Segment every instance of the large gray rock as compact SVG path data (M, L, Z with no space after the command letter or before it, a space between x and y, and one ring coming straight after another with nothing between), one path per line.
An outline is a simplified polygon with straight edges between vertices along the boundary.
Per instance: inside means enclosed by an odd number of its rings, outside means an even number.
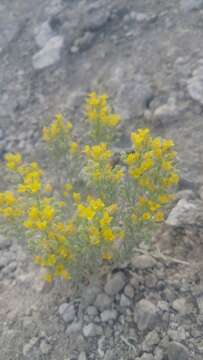
M154 258L152 256L148 255L137 255L132 258L131 262L134 268L134 269L141 270L145 270L150 269L156 266L156 262Z
M78 360L87 360L87 357L85 352L81 352L79 355Z
M130 307L131 303L131 301L128 297L123 294L122 293L120 300L120 306L125 307Z
M102 327L99 326L93 323L91 323L89 324L84 326L83 329L83 333L85 337L90 337L101 336L103 334L103 330Z
M44 355L49 353L51 349L51 347L49 343L44 339L42 339L40 343L40 350Z
M37 70L45 68L52 65L56 63L60 60L61 56L61 51L63 47L64 43L63 37L59 36L56 36L51 38L41 50L34 55L32 59L33 63L33 67Z
M112 298L107 295L108 294L102 293L100 294L98 294L98 295L95 302L95 306L101 311L102 311L109 308L112 303Z
M157 307L154 304L147 300L143 299L136 304L134 315L134 320L137 325L138 329L142 331L147 329L150 330L154 329L159 319L159 315Z
M130 285L126 285L124 291L125 295L131 299L133 299L134 295L134 290L132 286Z
M174 227L192 225L198 226L202 226L203 220L203 205L201 201L189 201L185 199L181 199L169 214L169 215L166 221L166 224Z
M197 101L201 104L203 104L203 66L201 66L194 70L192 78L188 80L187 84L187 88L190 96L191 96L191 98ZM202 3L203 5L203 0Z
M151 351L155 345L158 345L160 341L160 338L158 334L154 329L153 331L149 332L146 336L142 345L144 351Z
M102 312L101 315L101 319L103 322L107 322L111 320L115 320L117 317L117 311L115 310L106 310Z
M84 305L85 306L87 307L94 304L95 301L97 296L100 292L101 291L98 287L94 286L90 286L85 288L82 294L82 301Z
M30 341L23 346L23 354L24 356L28 356L29 354L38 343L39 342L39 338L35 337L34 337L30 339Z
M174 300L172 305L173 309L175 309L179 314L184 315L187 313L186 300L185 298L179 298Z
M123 273L119 272L110 277L107 281L106 285L105 286L105 292L109 295L113 296L117 294L122 290L126 283L126 279Z
M69 323L73 321L75 317L76 313L75 314L75 309L73 304L64 303L60 305L59 309L59 313L61 317L62 317L65 322Z
M88 315L91 316L97 316L98 315L98 311L96 307L94 306L88 306L87 310L86 310Z
M168 359L171 360L189 360L189 353L187 349L183 344L176 342L171 342L168 347L167 351Z
M82 327L82 322L80 321L76 322L72 322L67 328L66 331L66 335L69 336L76 334L77 334L81 331Z
M43 48L51 38L55 35L49 24L49 22L45 22L43 23L35 29L35 40L37 45L41 48Z
M160 106L156 108L153 114L152 119L153 123L156 127L161 126L166 126L171 125L175 122L179 121L180 116L181 112L184 112L185 108L184 104L178 104L177 105L176 100L174 97L170 97L167 103Z

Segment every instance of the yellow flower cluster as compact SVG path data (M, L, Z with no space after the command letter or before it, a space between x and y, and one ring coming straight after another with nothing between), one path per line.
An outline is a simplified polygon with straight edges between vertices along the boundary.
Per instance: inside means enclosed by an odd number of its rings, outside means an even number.
M21 154L17 153L13 154L12 153L8 153L5 155L6 165L7 169L11 170L16 171L21 164L22 163L22 159Z
M51 281L56 277L60 277L68 281L71 277L71 274L69 270L69 266L74 259L74 255L71 246L71 239L76 232L75 224L71 220L63 221L59 221L58 216L58 208L52 204L53 200L52 198L43 198L28 209L26 217L23 223L23 226L30 231L37 234L37 241L35 251L36 255L34 259L35 263L48 269L48 272L46 276L46 281ZM40 256L36 254L40 252Z
M19 184L18 188L18 192L21 193L27 193L25 192L32 193L37 193L41 190L42 186L41 177L42 179L43 172L38 164L34 162L34 163L23 165L22 167L18 168L18 173L22 176L22 180L21 184Z
M112 156L112 152L107 148L107 144L103 143L100 143L102 144L92 146L86 145L84 149L84 153L86 154L87 158L92 160L95 161L108 161Z
M53 206L50 205L50 199L45 199L37 206L29 208L28 217L24 224L26 228L39 231L41 235L40 240L38 240L38 248L43 255L35 255L35 263L48 269L48 273L46 276L46 281L51 281L56 277L61 277L67 280L71 278L73 273L77 272L77 268L82 260L81 255L88 261L91 261L90 253L96 249L97 255L97 259L109 261L112 259L112 245L115 240L123 235L120 229L113 226L113 216L117 210L117 205L106 206L101 199L96 199L92 197L88 197L86 203L78 203L76 206L76 213L72 219L64 223L57 221L56 212Z
M86 112L85 112L87 120L92 123L99 123L106 126L110 128L113 128L117 126L120 121L120 117L118 114L112 113L110 111L107 102L108 98L106 94L101 95L99 96L94 92L93 92L88 95L86 102L86 109L85 107Z
M33 206L30 207L27 212L27 217L23 224L26 228L31 229L43 231L48 228L50 221L52 221L54 217L55 213L55 211L54 207L50 205L51 198L45 198L40 201L39 201L37 205Z
M94 91L87 96L85 107L85 116L87 120L90 125L90 130L91 137L94 143L99 143L103 141L105 142L109 142L113 139L114 134L113 130L117 127L121 120L119 115L111 111L109 107L107 102L108 98L106 94L97 95Z
M23 163L21 155L18 153L15 154L9 153L5 155L6 167L9 170L14 172L19 176L20 182L20 183L18 187L18 192L21 193L27 193L25 192L34 193L38 193L40 190L42 186L41 180L43 173L43 172L38 163L34 162L27 164Z
M129 154L125 157L124 161L128 166L129 174L137 181L139 185L146 189L148 191L155 191L159 186L159 190L162 187L170 187L178 183L179 177L174 170L174 160L176 156L176 152L172 150L174 143L170 140L162 140L159 138L152 138L149 129L138 129L138 131L131 134L131 138L134 150L131 154Z
M43 130L43 140L47 142L48 143L50 143L54 141L58 138L61 137L63 138L70 134L70 132L72 129L72 123L69 121L65 121L63 118L62 114L56 114L55 119L51 124L49 127L44 127Z
M135 222L140 220L160 222L164 220L164 213L161 208L173 200L173 196L169 193L170 187L177 184L179 180L179 176L174 169L174 160L177 152L173 151L174 143L170 140L157 137L152 137L149 129L138 129L138 131L131 134L131 139L133 147L133 152L124 157L124 161L128 166L128 173L137 184L145 196L140 196L138 200L135 213L133 213L132 218Z
M22 211L19 204L17 199L14 193L10 191L5 191L7 192L1 192L0 195L0 215L8 219L14 219L19 217L22 216Z
M84 237L84 234L86 234L86 247L91 246L96 247L99 251L101 258L105 259L105 260L111 259L112 244L115 240L124 236L123 232L117 227L114 226L114 215L118 209L117 204L111 204L110 206L106 206L100 198L96 199L92 197L88 197L86 204L81 203L77 205L78 222L82 223L81 224L81 228L78 235ZM107 256L103 256L108 253L108 259Z
M115 186L120 182L124 175L124 170L119 166L113 167L110 160L112 157L112 152L108 148L106 143L100 143L102 144L91 146L85 146L84 152L88 161L86 166L84 168L85 171L89 180L90 184L95 184L99 185L101 191L108 192L108 187L113 185ZM106 190L103 189L105 186Z

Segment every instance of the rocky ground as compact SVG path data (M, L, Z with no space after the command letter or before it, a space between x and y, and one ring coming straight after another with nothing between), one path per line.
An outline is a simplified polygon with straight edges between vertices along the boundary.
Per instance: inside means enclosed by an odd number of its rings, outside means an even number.
M141 247L130 263L96 284L87 286L82 293L76 296L68 284L59 284L49 287L39 280L40 275L23 247L12 239L8 241L0 238L0 360L7 360L90 360L192 360L201 360L203 356L203 268L202 264L203 184L203 124L202 120L203 104L203 0L173 0L169 1L149 0L37 0L33 1L19 0L0 0L0 152L1 158L6 151L19 150L31 156L38 142L41 128L44 122L60 111L73 120L79 129L82 122L81 105L87 92L92 90L105 91L110 95L115 108L123 117L120 146L128 148L127 133L139 126L149 126L154 133L173 138L177 145L180 167L183 178L178 195L179 201L170 214L167 223L154 237L152 249ZM162 253L156 249L158 245Z

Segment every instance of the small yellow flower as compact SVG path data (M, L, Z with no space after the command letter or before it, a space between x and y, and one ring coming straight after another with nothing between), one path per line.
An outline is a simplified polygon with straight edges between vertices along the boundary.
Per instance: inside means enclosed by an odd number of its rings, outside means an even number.
M48 221L52 220L55 214L55 211L53 207L51 206L46 206L42 211L42 218L47 221Z
M68 192L71 192L73 188L73 185L71 183L67 183L64 185L64 189Z
M140 158L140 153L136 152L128 154L126 158L124 160L125 163L130 166L131 165L137 162Z
M112 260L112 256L107 250L103 252L102 255L102 260L107 261L111 261Z
M79 149L79 145L75 142L71 142L70 147L70 153L73 155L77 153Z
M7 207L3 209L2 212L3 216L7 218L12 217L13 217L14 211L13 213L13 208L11 207Z
M67 204L63 201L59 201L58 204L59 207L64 208L66 205Z
M79 204L77 208L79 217L84 218L85 218L90 221L94 218L95 214L95 210L94 212L91 208L87 207L83 206L85 205Z
M45 230L47 227L47 221L37 221L36 224L35 223L37 229L41 231Z
M23 226L28 229L32 229L34 226L33 220L32 222L29 218L28 220L27 220L23 222Z
M41 256L35 256L34 259L35 264L40 265L42 266L43 260Z
M159 202L162 204L167 204L169 201L170 203L171 197L170 195L160 195L159 198Z
M44 191L47 193L51 193L53 190L53 188L51 184L50 183L46 183L48 184L45 184Z
M43 275L43 280L49 283L51 283L53 280L53 275L49 273L47 273Z
M164 221L164 213L161 211L160 211L156 213L155 216L155 221L160 222Z
M38 208L34 206L29 210L28 214L29 218L34 221L39 219L40 214Z
M73 192L72 196L75 203L80 203L81 199L81 197L80 193Z
M175 145L173 141L168 139L167 139L163 140L162 146L163 150L163 151L167 151L168 150L172 147L174 147L174 145Z
M54 254L50 254L50 256L49 254L46 260L46 266L52 266L56 264L56 256Z
M91 197L87 197L89 198L87 199L89 204L92 209L96 211L100 210L104 208L104 204L102 200L100 199L95 199Z
M109 242L111 242L115 240L115 236L111 228L105 228L102 230L102 234L104 238L104 240L105 240Z
M67 270L63 270L61 273L61 277L65 280L67 281L71 279L71 275L70 274Z
M161 169L165 171L170 171L172 168L172 163L169 161L163 161L161 165Z
M12 206L16 201L15 197L13 193L9 191L6 191L4 194L5 198L4 196L5 202L8 206Z
M151 216L149 212L145 212L142 216L142 219L145 221L149 221L151 218Z
M161 148L162 142L161 144L161 139L158 137L157 137L152 140L152 144L151 145L153 150L159 150Z
M113 214L112 215L116 212L118 211L118 205L117 204L113 204L107 207L107 212L108 210L109 214Z
M22 162L22 158L20 153L14 153L16 154L8 153L5 155L6 165L6 166L9 170L16 171L21 164Z
M67 121L66 124L66 129L71 130L73 127L72 123L69 121Z
M112 216L111 218L109 214L107 211L105 211L101 220L100 221L100 225L103 227L110 224L112 220Z

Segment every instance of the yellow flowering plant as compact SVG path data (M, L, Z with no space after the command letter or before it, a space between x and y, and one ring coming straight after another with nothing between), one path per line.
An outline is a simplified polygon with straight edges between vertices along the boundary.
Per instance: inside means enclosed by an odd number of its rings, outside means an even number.
M50 125L44 128L42 136L44 143L48 146L51 155L50 168L60 175L60 181L56 184L50 176L49 169L44 170L38 162L26 162L19 153L14 154L10 153L5 155L4 170L12 181L12 190L7 190L0 193L0 208L1 230L8 234L13 231L23 237L27 237L29 246L33 253L35 263L42 267L47 269L46 280L51 281L55 278L78 280L89 279L92 274L96 273L107 264L113 266L117 265L131 256L134 247L150 233L154 226L164 221L167 208L174 197L172 190L179 180L175 167L176 154L173 141L157 137L153 137L149 129L140 129L131 133L132 151L122 154L119 163L114 164L112 160L114 155L113 140L116 128L120 123L120 116L113 113L107 103L107 96L92 93L87 96L85 104L85 116L89 131L89 137L86 144L80 141L80 146L73 136L73 126L70 121L66 121L62 115L58 114ZM48 177L52 180L47 181Z
M90 137L94 144L97 144L101 142L111 143L113 137L114 137L115 133L114 131L119 124L121 120L119 115L113 112L107 102L108 98L106 94L98 95L94 92L88 94L85 105L85 116L90 126Z

